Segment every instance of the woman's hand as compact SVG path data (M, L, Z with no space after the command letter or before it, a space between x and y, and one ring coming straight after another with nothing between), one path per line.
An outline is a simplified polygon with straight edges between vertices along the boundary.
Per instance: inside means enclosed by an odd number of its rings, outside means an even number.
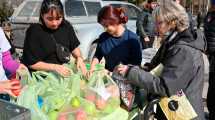
M54 66L53 70L59 74L64 77L68 77L72 74L71 73L70 69L62 65L54 64Z
M17 95L15 95L14 91L17 91L17 93L20 92L21 86L20 87L20 82L18 80L16 81L4 80L6 81L1 81L0 84L0 93L6 93L14 97L17 97Z
M150 41L149 37L145 37L144 40L146 42L150 42Z
M73 57L76 58L76 62L78 70L79 69L81 69L83 75L86 76L87 72L86 66L85 65L83 61L83 58L80 56L82 56L81 53L80 48L76 47L78 48L75 48L72 52Z
M87 80L88 79L92 76L93 72L93 70L89 70L86 75Z
M87 70L84 62L82 57L78 57L76 60L78 70L80 68L84 76L88 75L87 74Z
M89 79L92 75L95 69L96 64L100 63L98 62L100 61L96 58L93 58L93 59L90 65L90 69L87 73L86 77Z
M118 65L115 69L115 71L122 75L123 76L125 76L127 74L129 67L126 65Z

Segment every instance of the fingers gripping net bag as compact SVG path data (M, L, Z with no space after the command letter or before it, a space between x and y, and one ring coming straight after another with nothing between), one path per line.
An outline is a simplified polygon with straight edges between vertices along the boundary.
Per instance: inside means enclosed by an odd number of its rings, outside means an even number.
M134 102L135 96L135 89L129 84L127 84L125 83L126 79L117 73L114 72L112 76L112 77L115 81L119 88L120 92L120 96L122 103L122 107L126 109L128 111L130 111L132 108Z

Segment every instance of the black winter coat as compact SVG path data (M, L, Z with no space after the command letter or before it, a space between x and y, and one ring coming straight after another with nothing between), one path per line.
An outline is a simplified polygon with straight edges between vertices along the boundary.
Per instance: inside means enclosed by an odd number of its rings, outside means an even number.
M204 116L202 96L203 85L204 67L202 52L205 48L205 42L199 37L194 38L194 37L189 30L182 31L184 32L178 33L171 41L170 38L172 37L168 37L165 41L152 61L152 65L156 66L161 63L164 65L164 68L160 76L160 77L153 76L151 73L147 72L136 66L130 68L127 74L127 78L130 83L139 87L146 90L148 94L163 96L168 96L175 95L178 91L183 90L194 109L199 116L194 120L205 120Z
M213 56L215 53L215 11L211 11L213 12L208 12L208 13L205 19L204 26L205 35L207 42L208 46L208 50L207 50L210 55L212 54Z

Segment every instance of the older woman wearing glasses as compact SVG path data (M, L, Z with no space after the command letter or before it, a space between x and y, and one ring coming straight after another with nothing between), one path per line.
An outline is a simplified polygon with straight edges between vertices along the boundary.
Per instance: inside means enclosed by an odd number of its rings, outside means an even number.
M127 66L125 65L117 67L116 70L123 75L128 78L128 83L135 85L146 90L149 94L153 95L157 95L161 97L167 96L168 97L177 94L181 89L185 93L189 101L196 112L198 116L194 120L205 120L204 115L202 97L203 84L204 68L202 53L205 49L203 39L197 39L196 35L193 35L189 29L189 19L187 14L184 8L179 4L173 1L167 1L163 0L160 5L153 13L156 23L156 28L159 35L161 37L165 36L169 32L168 37L163 40L163 44L154 58L151 63L149 71L154 68L160 64L162 64L163 68L160 75L156 76L136 66ZM156 118L160 120L165 120L165 118Z

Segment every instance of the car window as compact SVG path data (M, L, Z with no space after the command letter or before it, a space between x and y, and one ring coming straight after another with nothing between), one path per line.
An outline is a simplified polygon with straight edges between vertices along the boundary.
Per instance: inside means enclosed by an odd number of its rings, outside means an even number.
M127 14L129 19L136 19L138 14L138 9L131 5L127 5L123 6L127 9Z
M111 6L116 7L123 7L119 4L111 4Z
M40 8L41 6L41 2L37 1L28 1L20 11L18 15L20 17L38 17L39 15Z
M100 2L93 2L85 1L85 5L88 13L88 16L97 16L97 14L101 8L101 6Z
M70 17L75 16L86 16L86 12L82 1L78 0L69 0L65 1L65 11L66 15Z

